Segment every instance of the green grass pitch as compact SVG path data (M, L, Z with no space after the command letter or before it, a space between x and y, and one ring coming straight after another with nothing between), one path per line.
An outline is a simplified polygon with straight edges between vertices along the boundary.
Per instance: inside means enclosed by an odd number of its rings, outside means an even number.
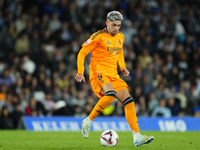
M133 146L132 136L132 132L117 132L119 136L119 144L115 147L103 147L100 142L100 136L101 132L90 132L90 135L88 139L83 138L80 132L41 132L19 131L4 131L0 130L0 150L69 150L109 150L166 150L200 150L200 132L140 132L143 134L149 135L153 135L155 139L152 143L148 144L138 147Z

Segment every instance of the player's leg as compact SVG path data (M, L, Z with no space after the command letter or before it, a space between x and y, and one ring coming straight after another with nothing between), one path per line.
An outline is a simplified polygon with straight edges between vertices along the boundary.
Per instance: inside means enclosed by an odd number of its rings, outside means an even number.
M105 96L101 97L91 112L87 118L83 120L82 125L82 130L81 130L83 137L88 138L89 134L89 132L92 122L96 116L97 117L111 102L113 102L115 100L117 93L116 93L114 88L110 82L110 80L106 77L101 77L97 84L101 87L101 91L98 92L100 92ZM96 93L95 90L94 92Z
M116 93L114 88L111 83L106 83L108 84L105 84L102 88L101 92L104 96L98 100L97 104L95 106L89 115L88 118L93 121L110 103L114 101L117 95L117 93Z
M117 94L117 99L122 103L124 107L125 113L126 118L129 124L131 129L136 133L139 133L139 130L137 118L135 110L134 101L132 97L130 95L127 89L123 89L117 92L118 96Z
M123 89L117 92L117 99L123 104L125 111L125 115L126 119L129 124L131 129L132 129L134 141L134 145L137 146L138 146L149 143L155 138L152 136L147 136L149 137L140 134L139 129L137 118L135 110L134 100L133 99L130 95L128 91L128 89Z

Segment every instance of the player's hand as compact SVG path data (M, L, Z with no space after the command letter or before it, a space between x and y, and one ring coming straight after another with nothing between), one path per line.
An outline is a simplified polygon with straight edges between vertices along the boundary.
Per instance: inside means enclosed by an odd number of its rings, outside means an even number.
M121 71L124 72L124 76L127 77L128 77L130 73L126 68L122 68Z
M82 80L85 84L86 83L84 75L80 73L77 73L75 77L75 80L78 82L82 82Z

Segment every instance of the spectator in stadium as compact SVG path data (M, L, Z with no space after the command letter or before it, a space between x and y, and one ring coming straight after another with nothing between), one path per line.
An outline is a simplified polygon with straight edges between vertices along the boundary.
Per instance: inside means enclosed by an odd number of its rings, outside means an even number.
M49 29L51 32L55 32L57 30L61 28L61 23L58 17L59 17L57 13L53 13L52 16L52 18L49 23Z
M143 93L142 88L141 86L136 86L138 87L134 88L132 94L134 98L134 102L137 103L139 103L139 98L143 95L142 91Z
M23 114L24 116L25 114L25 109L28 105L28 101L25 100L24 93L22 92L16 95L20 96L19 97L20 109Z
M5 68L3 71L2 77L1 75L0 78L0 84L6 85L7 86L11 86L14 82L10 76L10 74L9 76L10 72L9 68Z
M45 110L45 115L50 116L52 116L53 112L56 110L55 103L52 99L51 93L46 93L45 98L42 102L43 105Z
M149 94L149 97L148 108L149 113L150 117L153 111L159 104L158 100L157 100L154 92L152 92Z
M23 93L24 87L24 83L23 85L24 81L22 78L23 77L18 77L16 83L12 86L11 87L13 92L17 94L21 93L22 91Z
M133 35L137 34L137 29L135 28L130 20L126 20L123 25L122 29L122 33L124 34L126 41L125 39L124 45L126 45L130 43L133 36Z
M12 113L13 109L12 105L13 101L13 94L11 93L7 93L6 95L6 99L5 100L1 100L0 103L0 109L1 109L5 106L6 106L6 110L7 109L9 113Z
M148 116L148 110L146 106L146 100L145 96L141 96L139 99L139 109L137 113L138 116Z
M177 116L180 110L180 105L176 103L175 99L173 97L169 97L171 98L168 98L167 103L167 107L170 108L172 116Z
M139 67L137 68L136 68L134 76L130 83L131 88L134 89L138 86L142 87L142 81L143 73L141 68Z
M3 100L7 99L6 98L6 94L8 90L7 86L5 85L0 85L0 101Z
M142 67L144 70L148 68L147 67L151 62L152 64L152 60L153 61L151 56L148 54L148 50L147 49L143 49L142 52L142 54L138 56L138 60L140 64L141 62Z
M142 87L144 96L147 97L149 96L150 92L152 92L154 90L153 87L152 83L149 81L149 78L146 74L143 78L143 86Z
M155 90L156 97L159 101L161 98L165 98L166 97L165 93L166 95L165 90L165 85L162 83L161 82L158 86L156 92Z
M30 52L30 45L29 40L26 33L21 33L20 38L18 38L15 44L15 51L17 55L21 56L25 54L29 54Z
M22 64L23 66L23 70L30 74L33 74L35 70L36 66L34 62L30 59L28 55L25 55L23 58L23 64Z
M95 33L82 45L82 49L79 52L77 62L78 72L74 79L78 82L85 82L84 71L84 59L88 53L92 52L92 60L90 66L90 79L93 91L100 98L99 100L87 118L83 120L81 134L82 132L83 137L88 138L90 129L92 122L105 108L109 106L109 104L117 98L123 105L125 110L125 115L128 122L133 133L134 143L135 146L143 145L144 144L149 143L155 138L152 136L148 136L141 135L139 131L139 127L137 123L137 118L135 110L134 100L129 93L127 84L119 77L117 70L117 61L119 65L122 72L124 72L124 77L129 76L130 72L126 68L124 60L123 47L124 39L124 35L119 31L123 17L121 13L117 11L112 11L107 14L107 19L106 23L107 27Z
M44 107L42 103L38 101L36 101L34 97L31 97L29 101L29 105L25 108L25 115L30 116L43 116L45 113Z
M18 125L20 120L23 115L23 113L22 113L20 108L20 104L17 100L16 102L13 102L13 108L14 108L12 113L10 113L10 116L13 122L13 128L16 129L18 128Z
M27 26L27 16L25 13L21 15L20 18L17 19L15 23L15 26L18 33L19 33L24 30Z
M179 103L182 110L183 108L183 110L187 108L188 104L188 100L186 96L183 88L179 88L178 92L176 94L175 99L176 97L179 101Z
M9 115L9 113L7 107L8 106L3 106L2 111L1 109L0 122L0 129L13 129L13 122Z
M161 116L167 118L171 117L172 115L171 110L167 107L166 106L166 100L163 98L162 97L159 101L159 106L158 106L154 109L152 113L152 117Z
M56 102L55 107L56 108L54 112L53 111L53 116L70 116L74 115L74 111L72 107L68 105L67 105L66 101L62 100L60 100Z
M57 86L55 86L52 94L51 95L52 98L51 99L55 102L56 102L62 98L62 94L61 89Z

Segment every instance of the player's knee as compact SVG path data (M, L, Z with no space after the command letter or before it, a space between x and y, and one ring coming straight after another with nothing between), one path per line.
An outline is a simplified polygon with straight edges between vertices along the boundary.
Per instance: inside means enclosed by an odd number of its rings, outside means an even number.
M114 91L107 91L105 94L105 96L111 96L115 98L117 97L117 93Z
M131 97L129 97L125 99L122 104L124 105L122 106L124 106L132 102L134 102L134 99Z

